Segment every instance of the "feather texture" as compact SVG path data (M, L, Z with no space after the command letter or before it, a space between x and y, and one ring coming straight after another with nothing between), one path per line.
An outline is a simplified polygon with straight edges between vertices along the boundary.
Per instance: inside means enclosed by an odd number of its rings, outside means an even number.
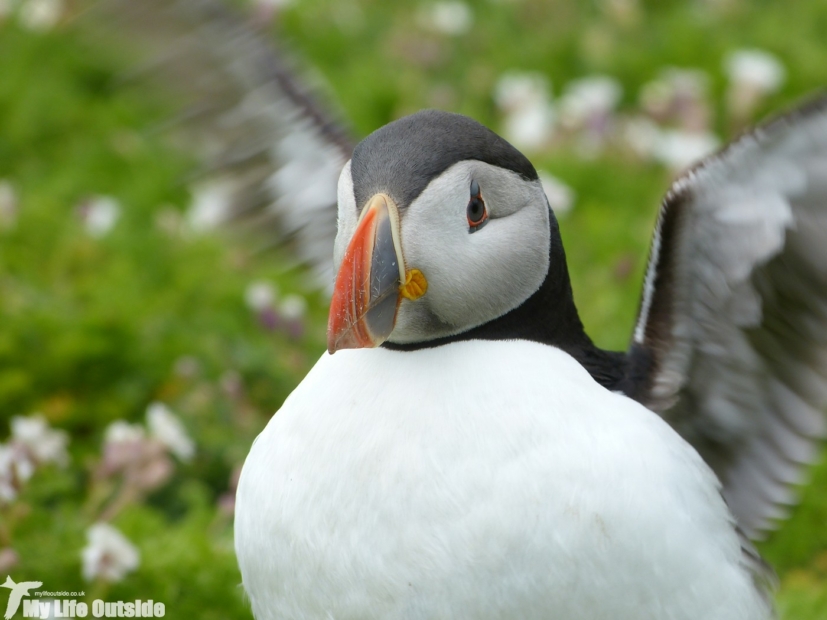
M719 491L719 482L699 456L660 419L635 401L599 387L576 360L557 348L522 340L486 341L472 340L404 353L382 349L347 350L323 356L254 443L239 480L234 541L244 584L258 620L305 618L473 618L477 620L551 618L593 620L770 619L772 573L736 528ZM490 379L467 389L468 368L489 368ZM399 398L415 385L415 398Z
M286 57L254 25L216 0L108 0L99 7L98 16L104 25L123 34L152 54L136 75L159 79L182 100L182 111L175 124L203 157L211 182L220 185L229 209L219 219L238 221L257 231L265 231L270 244L289 243L300 261L312 265L322 286L332 286L332 250L336 232L337 179L354 146L352 140L331 109L319 83L292 68Z
M748 133L721 152L696 166L676 181L663 203L650 258L633 346L651 353L653 361L641 401L661 414L699 450L723 481L725 497L747 536L757 538L787 514L785 506L795 503L796 495L790 486L804 481L806 466L817 458L819 443L827 431L827 141L827 99L821 99Z

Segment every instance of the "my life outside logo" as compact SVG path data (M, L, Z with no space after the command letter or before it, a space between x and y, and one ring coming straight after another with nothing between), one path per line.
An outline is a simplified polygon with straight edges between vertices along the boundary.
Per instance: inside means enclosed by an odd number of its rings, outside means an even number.
M91 605L73 598L57 598L61 597L83 597L85 592L57 592L39 591L43 584L39 581L24 581L15 583L9 575L0 587L8 588L10 592L4 616L4 620L9 620L22 608L22 618L84 618L90 615L96 618L107 617L148 618L165 616L165 605L160 602L138 600L126 602L122 601L111 602L95 599ZM37 600L45 597L50 597L45 600Z

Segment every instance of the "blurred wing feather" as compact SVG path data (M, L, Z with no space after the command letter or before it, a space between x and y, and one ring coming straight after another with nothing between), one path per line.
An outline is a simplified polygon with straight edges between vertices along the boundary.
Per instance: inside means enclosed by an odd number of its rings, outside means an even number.
M755 539L787 515L787 507L797 501L794 485L802 482L827 430L827 148L827 97L758 128L677 179L662 205L644 284L644 293L630 354L648 360L649 373L635 396L666 419L697 448L723 481L725 496L743 531Z
M346 130L322 102L321 88L304 74L300 80L284 56L251 22L216 0L108 0L99 7L100 22L152 53L150 58L137 73L160 79L165 86L182 100L182 111L176 123L188 142L204 160L208 180L204 191L218 193L228 207L218 219L244 222L254 230L267 232L268 242L280 244L290 242L301 261L312 265L324 286L332 284L332 251L336 230L337 179L354 146Z

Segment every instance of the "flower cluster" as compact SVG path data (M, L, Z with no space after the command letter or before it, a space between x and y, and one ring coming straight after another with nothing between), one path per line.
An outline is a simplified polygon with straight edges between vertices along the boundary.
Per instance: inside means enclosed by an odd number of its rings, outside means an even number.
M109 521L128 504L141 500L146 494L167 482L174 471L173 456L183 462L191 460L195 453L195 446L181 422L166 405L156 402L149 405L146 415L146 426L121 420L111 423L105 431L102 454L94 473L88 504L89 511L96 516L96 522L87 529L88 543L81 552L83 576L88 580L118 581L139 566L139 552ZM11 507L18 498L20 491L40 467L51 465L65 467L70 462L67 448L69 437L65 431L52 428L41 413L25 417L13 417L11 421L11 435L8 441L0 445L0 509ZM18 562L18 555L11 546L0 549L0 570L8 570ZM10 527L4 530L4 544L10 544Z
M67 451L68 437L65 431L51 428L41 413L26 417L14 416L11 421L11 438L6 444L0 444L0 504L13 502L24 485L32 476L38 467L50 464L65 466L69 459Z
M98 520L87 530L87 544L81 552L83 576L86 580L121 581L126 574L137 569L140 559L139 551L127 538L108 522L127 505L141 500L145 495L166 483L174 472L173 456L183 462L191 461L195 453L195 446L181 422L165 404L153 401L147 408L145 426L120 420L111 423L105 431L102 454L94 475L95 483L91 492L90 505Z
M68 434L64 431L51 428L42 414L36 414L26 417L16 416L11 419L11 436L7 442L0 444L0 513L12 507L20 493L39 468L50 465L64 467L70 462L67 450ZM0 571L11 569L19 560L15 550L8 545L0 549ZM11 518L3 529L3 538L0 543L10 545Z
M181 422L164 403L154 402L149 405L146 414L146 427L121 420L111 423L105 430L102 457L94 475L99 485L95 500L99 505L100 519L109 520L128 504L141 499L148 493L166 483L175 471L171 454L183 462L191 461L195 452L195 446Z
M118 530L108 523L98 522L89 527L87 531L87 544L81 552L83 578L89 581L98 579L109 582L121 581L128 573L137 569L140 562L140 555L138 549Z
M108 196L94 196L80 203L77 208L77 212L88 234L93 237L98 238L103 237L110 233L116 224L120 216L122 210L120 204L115 198Z
M701 69L666 67L653 80L644 84L637 95L637 108L621 113L617 110L624 92L618 80L604 75L587 76L566 84L559 99L553 99L550 82L544 75L536 72L505 72L494 87L493 98L502 115L502 129L504 136L522 150L534 152L566 148L587 159L596 157L608 147L630 152L643 160L655 161L676 172L682 170L719 147L720 140L713 131L713 107L709 95L710 76ZM758 50L737 50L724 59L724 69L729 81L726 107L730 123L736 129L743 127L764 99L778 90L784 82L786 71L779 60L767 52Z
M536 151L548 145L553 135L556 121L556 113L552 101L550 86L546 77L538 72L513 72L502 74L495 87L494 101L503 114L503 136L517 147L528 152Z
M419 9L419 24L427 30L450 36L458 36L467 33L473 25L473 13L471 7L461 0L443 0L422 5Z
M250 283L244 293L244 300L249 310L254 313L262 327L270 331L281 330L294 338L300 337L304 331L304 320L307 310L307 300L301 295L293 293L281 297L277 287L270 282L258 280Z
M727 104L731 115L740 124L746 123L765 97L779 91L786 78L786 70L782 63L773 55L765 51L752 49L744 49L732 53L724 60L724 67L729 79L729 87L727 95Z

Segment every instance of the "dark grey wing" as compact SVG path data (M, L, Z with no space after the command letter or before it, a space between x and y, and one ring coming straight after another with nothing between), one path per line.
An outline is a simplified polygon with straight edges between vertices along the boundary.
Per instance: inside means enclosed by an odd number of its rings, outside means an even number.
M697 449L722 479L725 497L745 533L754 540L773 527L796 500L793 485L802 482L827 430L827 137L827 98L822 98L754 130L679 178L666 196L658 220L629 359L645 369L635 397L660 414Z
M148 53L149 58L139 72L160 80L181 101L182 111L175 124L205 162L211 189L222 195L230 209L217 217L241 220L255 229L266 231L273 243L291 242L299 259L313 266L323 284L332 283L332 251L336 230L337 179L354 146L349 135L323 104L318 86L310 88L306 74L299 80L284 56L251 22L216 0L108 0L97 7L91 17Z

